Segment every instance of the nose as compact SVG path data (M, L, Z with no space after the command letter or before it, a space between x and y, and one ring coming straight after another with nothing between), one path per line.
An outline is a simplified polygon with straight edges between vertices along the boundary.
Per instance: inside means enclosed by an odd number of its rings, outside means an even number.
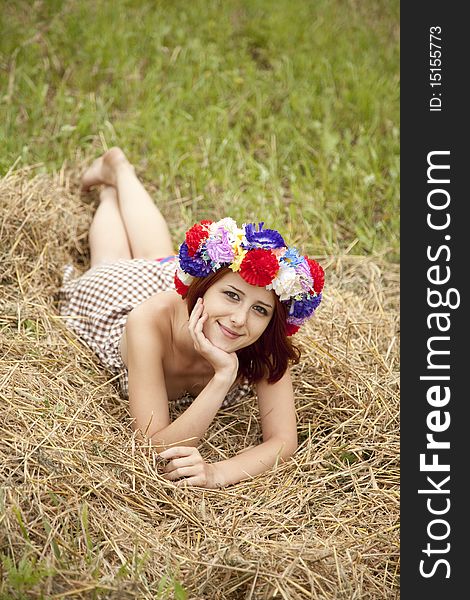
M244 306L240 306L235 309L231 312L230 320L233 325L237 327L241 327L245 325L247 318L247 310Z

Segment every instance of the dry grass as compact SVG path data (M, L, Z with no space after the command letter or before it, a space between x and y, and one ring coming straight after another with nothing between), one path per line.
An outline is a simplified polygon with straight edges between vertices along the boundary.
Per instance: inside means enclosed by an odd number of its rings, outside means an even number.
M1 345L0 398L1 516L0 543L3 565L2 598L149 598L184 597L172 591L173 581L180 581L191 599L381 599L398 597L399 508L398 267L365 258L346 256L322 261L327 267L327 294L316 319L298 339L304 353L302 364L294 369L301 445L293 460L253 480L221 490L179 489L161 478L153 452L133 441L126 402L121 400L92 354L77 342L58 317L55 302L63 264L73 259L79 267L86 264L86 232L93 207L80 200L71 174L38 175L28 170L9 173L0 183L1 245L0 341ZM256 403L250 398L242 406L219 413L201 450L209 458L229 455L259 440L260 431Z

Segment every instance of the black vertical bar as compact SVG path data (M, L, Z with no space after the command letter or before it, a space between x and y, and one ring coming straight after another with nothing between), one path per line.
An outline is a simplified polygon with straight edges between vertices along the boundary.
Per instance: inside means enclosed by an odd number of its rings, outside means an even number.
M469 320L466 315L470 254L466 242L470 237L470 220L467 214L468 194L465 183L469 171L465 141L469 131L468 116L463 107L468 69L466 60L470 53L466 47L468 25L463 13L464 2L401 2L401 328L402 334L401 381L401 596L403 600L419 598L433 599L468 597L466 548L470 527L464 516L464 507L467 503L468 455L465 442L470 439L468 414L469 390L463 388L465 372L469 372L468 349ZM450 353L433 354L437 350ZM420 455L425 456L420 467Z

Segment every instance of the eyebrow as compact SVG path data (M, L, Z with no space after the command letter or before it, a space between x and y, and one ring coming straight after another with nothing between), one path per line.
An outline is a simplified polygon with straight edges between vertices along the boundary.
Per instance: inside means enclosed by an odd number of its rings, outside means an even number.
M271 309L273 309L273 307L272 305L259 300L257 300L256 303L259 304L263 305ZM232 285L229 285L229 287L236 291L238 293L244 296L246 295L243 291L239 289Z

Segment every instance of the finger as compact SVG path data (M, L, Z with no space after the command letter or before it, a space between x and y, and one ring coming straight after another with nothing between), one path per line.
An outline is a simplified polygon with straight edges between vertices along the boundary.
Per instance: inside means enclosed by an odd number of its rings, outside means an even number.
M182 457L189 456L195 452L197 452L197 448L190 446L176 446L165 450L159 453L159 457L160 456L165 459L181 458Z
M202 313L203 309L203 303L202 298L198 298L194 307L190 315L189 321L189 325L193 327L197 322L197 321Z
M197 337L198 336L203 335L203 327L208 318L208 313L204 312L200 317L195 326L194 331ZM205 340L205 335L204 338Z
M192 314L188 326L189 331L194 343L196 340L196 335L199 328L203 329L200 324L201 319L203 315L203 306L200 306L199 309Z
M187 487L192 486L205 487L206 483L205 477L202 475L198 475L200 476L195 476L187 478L185 478L175 481L175 485L179 487Z
M203 349L205 345L209 349L208 341L203 331L203 327L208 318L208 314L204 313L199 319L194 328L193 331L190 330L191 335L193 340L195 349L199 351L200 353Z
M192 455L181 458L177 458L172 460L165 466L164 471L168 473L178 468L194 466L199 462L202 462L202 457L195 455Z
M172 472L163 474L163 478L172 481L177 480L183 477L190 477L197 476L200 472L200 468L193 466L189 467L184 467L176 469Z

